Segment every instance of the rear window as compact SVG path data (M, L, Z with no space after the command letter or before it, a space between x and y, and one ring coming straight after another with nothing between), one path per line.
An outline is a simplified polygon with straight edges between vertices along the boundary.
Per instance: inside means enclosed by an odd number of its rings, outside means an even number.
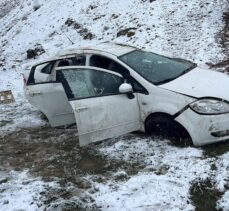
M51 63L41 65L36 67L37 70L38 68L41 69L40 72L46 74L51 74L54 64L54 62L49 62Z

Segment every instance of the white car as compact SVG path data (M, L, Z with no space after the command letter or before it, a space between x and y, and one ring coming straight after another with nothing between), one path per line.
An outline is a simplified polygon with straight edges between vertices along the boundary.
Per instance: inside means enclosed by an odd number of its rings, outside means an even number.
M44 113L53 127L57 126L77 123L80 145L82 146L94 142L107 139L137 130L162 134L170 134L176 137L190 137L194 145L198 146L229 139L229 77L225 74L213 71L200 69L196 64L182 59L169 58L128 46L111 43L103 43L90 47L70 50L63 55L43 62L33 66L28 76L25 75L25 93L29 102Z

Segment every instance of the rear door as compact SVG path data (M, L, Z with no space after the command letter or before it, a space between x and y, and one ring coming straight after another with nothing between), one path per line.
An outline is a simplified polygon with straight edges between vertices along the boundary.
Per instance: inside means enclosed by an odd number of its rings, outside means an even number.
M33 67L30 73L26 86L24 87L26 96L28 100L32 105L36 107L45 114L48 119L51 126L53 127L71 124L75 123L75 119L73 111L71 106L68 101L66 94L61 82L51 81L50 76L52 72L52 66L54 66L54 62L48 62L35 67ZM42 77L45 75L47 77Z
M125 80L117 73L94 67L70 67L57 70L57 76L62 82L76 119L79 136L80 145L83 146L93 142L95 142L122 135L129 132L135 131L140 129L140 115L138 102L136 95L133 99L129 99L126 94L119 94L119 87Z
M27 98L30 103L44 113L48 119L51 126L54 127L71 124L75 123L74 113L73 112L71 107L69 103L65 92L61 83L51 82L46 82L48 83L43 83L32 85L30 85L26 87L28 94Z

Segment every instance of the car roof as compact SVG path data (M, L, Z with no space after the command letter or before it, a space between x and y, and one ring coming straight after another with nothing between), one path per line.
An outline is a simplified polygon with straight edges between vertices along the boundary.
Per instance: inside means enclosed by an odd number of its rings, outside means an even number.
M56 56L40 61L33 65L33 66L50 61L57 60L63 58L63 57L73 55L78 53L81 51L94 51L101 52L109 54L111 54L118 57L119 56L126 54L137 49L136 47L131 46L123 44L108 42L104 42L99 44L83 47L76 47L67 49L63 51L60 51Z
M136 47L131 46L123 44L116 43L110 42L103 42L98 44L84 47L76 48L71 48L65 51L60 52L59 56L70 54L73 54L78 52L76 51L83 50L87 50L98 51L105 52L109 54L112 54L116 56L120 56L130 52L137 49Z

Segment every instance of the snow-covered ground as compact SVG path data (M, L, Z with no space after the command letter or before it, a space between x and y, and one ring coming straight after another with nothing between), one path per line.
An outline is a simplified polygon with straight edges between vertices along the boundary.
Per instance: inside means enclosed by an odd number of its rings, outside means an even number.
M121 169L117 169L110 181L104 184L95 184L98 191L95 195L96 202L106 210L191 210L195 210L195 208L190 200L190 189L193 183L197 181L203 181L210 179L220 191L225 192L222 199L218 201L218 207L228 211L228 182L229 176L228 169L229 167L228 152L218 158L214 157L204 157L203 150L190 147L181 148L169 145L169 141L154 138L153 140L145 137L137 137L133 136L132 138L123 137L121 140L109 146L104 146L99 149L100 153L109 157L109 159L115 159L125 161L129 163L138 162L146 165L136 175L130 175ZM212 169L212 164L218 165L216 171ZM118 177L120 181L116 181Z
M147 165L138 174L131 177L126 181L116 184L113 183L98 185L100 191L96 196L98 203L103 205L103 207L110 207L106 210L120 210L124 207L128 210L195 210L189 199L189 193L190 183L196 179L205 179L209 176L210 164L210 159L202 159L202 151L194 148L179 148L170 146L160 141L154 140L153 142L148 139L140 138L136 138L127 142L124 140L115 144L110 147L100 149L113 159L119 159L129 161L138 157Z
M93 44L104 41L114 41L150 49L155 52L170 56L189 59L203 66L207 63L216 63L226 58L222 49L216 38L224 26L222 15L229 3L225 0L208 1L204 0L193 0L185 2L181 0L158 0L154 1L132 0L87 0L83 1L45 0L34 1L30 0L16 0L12 1L0 0L0 44L0 91L11 89L17 102L9 105L0 105L0 136L16 130L19 131L24 128L36 127L47 124L41 118L39 112L30 106L24 97L22 74L26 67L34 62L54 55L59 51L69 48ZM95 146L95 152L108 160L114 160L118 162L124 162L131 166L136 164L143 166L134 173L129 172L123 165L116 169L112 169L106 178L101 183L94 179L95 175L89 175L85 177L91 184L94 190L85 190L95 201L87 204L94 204L103 210L194 210L196 205L191 200L191 188L195 182L211 180L215 189L222 193L216 206L225 210L229 210L229 157L228 150L220 155L206 156L206 149L188 148L180 148L176 146L171 146L168 141L143 137L139 134L129 137L125 136L117 140L112 140L108 143L103 143ZM26 171L20 172L11 171L6 174L7 180L0 183L0 210L13 210L17 209L34 210L43 210L45 206L42 194L44 187L58 187L58 184L51 182L43 182L41 178L32 178ZM26 51L40 43L46 52L35 59L26 59ZM133 28L134 35L129 37L125 36L116 37L119 31L128 28ZM69 18L80 24L80 29L76 29L72 26L67 26L66 22ZM93 39L83 39L84 35L83 29L93 34ZM0 175L5 176L4 172L0 171ZM34 7L40 8L34 12ZM73 46L69 39L75 43ZM57 202L62 203L64 199Z
M0 172L0 201L1 207L0 205L0 210L4 211L11 210L26 210L31 211L38 210L38 209L42 210L45 208L41 205L43 205L40 201L41 197L42 197L41 193L50 188L57 185L53 182L54 183L47 183L43 182L40 178L32 178L29 176L27 171L21 172L12 171L6 175L5 172Z

